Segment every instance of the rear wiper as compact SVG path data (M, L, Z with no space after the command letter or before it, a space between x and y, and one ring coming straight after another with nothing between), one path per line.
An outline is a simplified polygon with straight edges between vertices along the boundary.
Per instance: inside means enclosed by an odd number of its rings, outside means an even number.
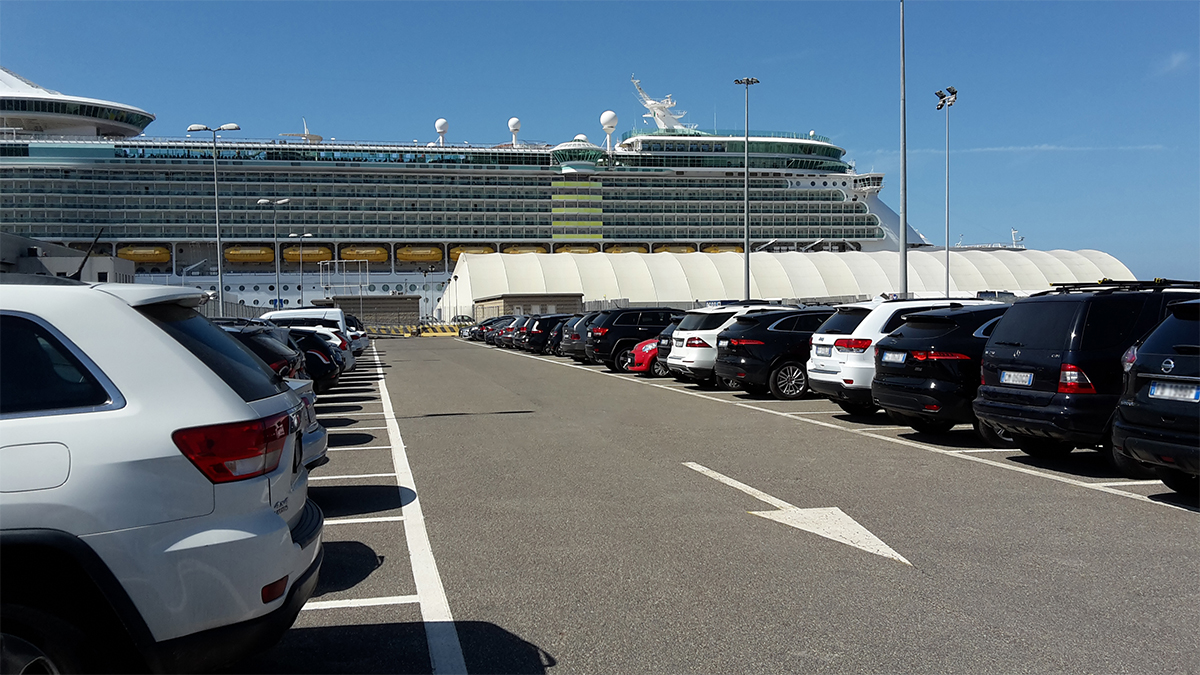
M1014 346L1019 347L1024 346L1023 343L1018 342L1004 341L998 341L994 344Z

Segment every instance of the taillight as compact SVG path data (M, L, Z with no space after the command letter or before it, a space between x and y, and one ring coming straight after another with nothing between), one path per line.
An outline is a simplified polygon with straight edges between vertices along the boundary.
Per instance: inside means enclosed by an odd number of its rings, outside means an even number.
M526 327L521 327L519 330L519 332L523 333L527 332L528 328Z
M872 342L870 339L844 339L835 340L834 346L840 351L845 351L857 353L861 353L871 346Z
M970 360L971 357L958 353L939 351L912 351L911 354L914 360L918 361L933 360Z
M543 332L544 331L537 329L535 329L529 332L531 332L531 334L542 334Z
M603 327L597 327L591 329L592 337L602 337L608 333L610 329Z
M272 371L281 376L284 376L289 364L287 360L283 360L276 362L269 365Z
M1084 372L1077 366L1070 364L1062 364L1060 368L1060 375L1057 393L1076 394L1092 394L1096 393L1095 388Z
M705 342L702 338L696 337L692 337L687 339L685 346L691 348L691 347L700 348L711 348L711 345Z
M1129 372L1136 361L1137 357L1137 348L1135 344L1125 351L1121 360L1124 372Z
M290 417L286 412L270 417L257 420L177 430L172 435L172 439L184 455L213 483L222 483L246 479L272 472L278 465L290 431Z
M571 340L575 340L576 341L580 340L580 335L576 333L572 333L570 337Z
M327 365L330 364L330 360L325 356L325 354L318 350L309 350L305 353L311 354L317 357L322 363Z
M751 339L730 339L728 344L732 347L742 346L759 345L765 344L764 341Z

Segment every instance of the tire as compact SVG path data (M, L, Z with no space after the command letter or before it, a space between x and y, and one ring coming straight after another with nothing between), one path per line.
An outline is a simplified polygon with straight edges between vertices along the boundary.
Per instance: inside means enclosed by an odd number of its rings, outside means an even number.
M1099 449L1105 454L1113 468L1128 478L1140 480L1153 479L1159 477L1153 468L1120 453L1109 441Z
M662 377L667 377L670 373L666 363L656 358L654 358L647 372L651 377L661 378Z
M0 610L4 617L4 633L0 638L4 644L0 648L0 662L4 667L2 672L57 673L92 672L98 664L87 662L87 637L75 626L54 614L32 607L5 604ZM11 670L9 666L12 661L19 667ZM28 671L19 668L30 667Z
M769 388L774 397L781 400L796 400L802 398L809 392L807 375L805 365L795 362L785 362L772 371L769 378Z
M908 425L919 433L933 435L940 435L949 432L955 424L953 421L939 420L926 420L915 417L907 422Z
M866 416L874 414L879 408L873 404L861 404L842 401L836 401L837 405L845 412L853 416Z
M1021 436L1014 436L1015 443L1022 452L1033 457L1049 459L1064 457L1072 452L1073 446L1064 442L1049 439Z
M612 361L605 362L605 366L612 372L621 373L625 373L629 372L629 368L633 365L634 357L631 349L624 349L616 353Z
M1001 449L1018 449L1013 437L1003 430L995 428L976 419L973 424L976 433L989 447Z
M1200 476L1188 474L1178 470L1167 467L1155 467L1154 471L1156 476L1170 489L1191 500L1196 500L1200 495Z

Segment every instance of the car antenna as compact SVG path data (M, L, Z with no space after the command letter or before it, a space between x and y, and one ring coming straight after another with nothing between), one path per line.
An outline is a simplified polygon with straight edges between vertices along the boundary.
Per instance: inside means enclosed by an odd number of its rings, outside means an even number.
M86 251L83 260L77 270L67 278L77 281L81 281L82 272L92 251L106 228L102 226Z

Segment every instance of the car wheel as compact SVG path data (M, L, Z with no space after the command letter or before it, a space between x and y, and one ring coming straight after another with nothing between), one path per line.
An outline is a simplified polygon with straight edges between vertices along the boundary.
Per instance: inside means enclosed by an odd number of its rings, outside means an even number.
M1166 467L1154 467L1155 475L1169 488L1183 496L1193 500L1200 496L1200 476L1188 474L1179 470Z
M987 445L993 448L1004 449L1017 449L1015 441L1012 436L1002 429L997 428L982 422L976 419L973 424L976 433Z
M796 362L787 362L777 367L771 374L769 380L770 391L777 398L783 400L795 400L804 397L808 391L807 373L804 365Z
M648 371L652 377L664 377L669 376L670 372L666 364L662 361L656 358L654 358Z
M1073 446L1063 442L1049 439L1023 436L1014 436L1015 443L1022 452L1033 457L1044 458L1061 458L1071 453Z
M729 378L714 376L715 382L718 389L729 391L734 391L741 390L742 386L741 382L734 378Z
M837 405L846 413L855 416L866 416L874 414L879 408L872 404L863 404L841 401L837 401Z
M956 424L952 421L940 420L927 420L914 417L907 422L908 425L919 433L933 435L938 435L947 433Z
M628 372L629 368L633 365L634 356L632 350L626 349L617 353L612 361L607 361L603 363L610 372L622 373Z
M5 619L4 632L0 637L0 671L7 673L64 673L91 672L96 665L87 663L85 646L86 636L75 626L53 614L31 607L5 604L1 610Z
M1109 441L1099 450L1106 455L1112 466L1125 477L1138 480L1153 479L1157 477L1154 468L1126 456L1117 450Z

